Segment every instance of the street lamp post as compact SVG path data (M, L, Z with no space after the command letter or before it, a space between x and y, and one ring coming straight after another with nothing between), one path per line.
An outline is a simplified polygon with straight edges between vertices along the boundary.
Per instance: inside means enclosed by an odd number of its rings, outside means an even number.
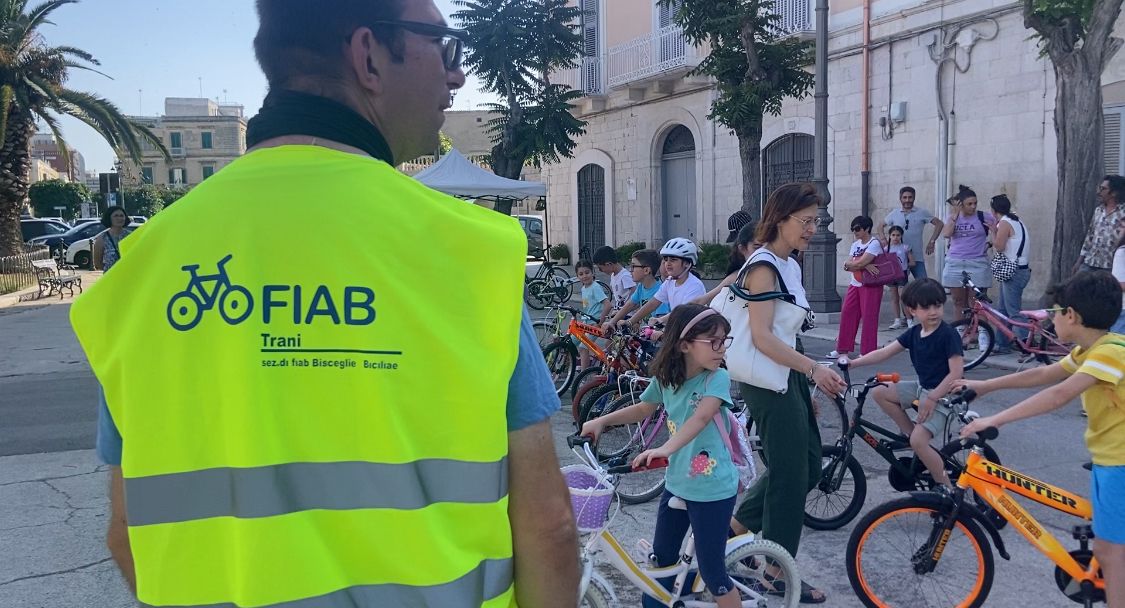
M828 96L827 84L828 0L816 0L815 12L816 18L815 81L815 141L814 176L812 183L816 186L821 198L818 215L819 225L805 256L806 275L810 279L807 294L810 305L814 311L821 313L838 313L841 309L841 300L836 288L836 246L840 239L828 227L832 219L827 210L831 197L828 189L827 166L827 142Z

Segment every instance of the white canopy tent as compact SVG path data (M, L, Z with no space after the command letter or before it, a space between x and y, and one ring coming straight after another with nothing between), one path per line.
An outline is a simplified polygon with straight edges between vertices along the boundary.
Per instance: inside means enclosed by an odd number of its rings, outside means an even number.
M452 149L433 165L414 176L420 182L434 189L456 197L475 199L486 198L501 198L522 200L531 197L542 197L546 195L546 186L540 182L532 182L503 178L483 169L469 161L457 149Z

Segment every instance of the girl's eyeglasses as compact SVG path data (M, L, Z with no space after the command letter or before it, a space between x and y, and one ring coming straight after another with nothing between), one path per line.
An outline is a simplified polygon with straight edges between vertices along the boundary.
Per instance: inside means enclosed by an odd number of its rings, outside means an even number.
M452 28L437 24L403 20L384 20L372 22L373 26L387 26L400 28L419 35L440 39L444 67L448 71L453 71L461 68L462 63L464 39L468 36L466 31Z
M728 336L723 338L710 338L704 339L702 338L689 340L693 342L709 342L713 350L717 352L730 347L733 342L733 336Z

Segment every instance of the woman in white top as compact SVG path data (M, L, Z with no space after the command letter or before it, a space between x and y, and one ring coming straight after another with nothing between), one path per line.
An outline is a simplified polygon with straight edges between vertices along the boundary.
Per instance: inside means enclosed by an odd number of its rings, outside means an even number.
M743 383L737 385L758 430L764 458L771 465L768 473L759 477L737 509L732 524L736 532L760 531L763 538L777 542L794 556L797 552L803 526L806 495L819 481L821 474L821 440L812 407L809 388L810 378L827 394L839 394L847 387L837 374L791 347L792 336L779 337L772 333L775 307L790 304L774 299L749 302L748 311L753 345L764 356L789 369L788 386L784 393ZM753 266L742 285L751 295L778 291L780 277L798 305L808 307L797 262L789 257L793 250L805 251L816 231L819 198L815 186L805 183L785 185L773 192L767 200L758 228L757 241L765 244L751 255L751 265L761 260L767 263ZM804 603L822 603L826 596L802 580L801 598Z
M1026 227L1020 219L1011 211L1012 203L1005 194L992 197L990 206L993 214L997 219L996 232L993 238L993 244L996 251L1004 253L1007 258L1017 264L1017 269L1010 279L999 283L1000 296L997 308L1010 318L1016 317L1022 309L1022 295L1030 279L1031 275L1027 257L1030 250L1030 243ZM995 354L1006 354L1011 352L1010 340L1001 332L997 332Z
M1119 231L1122 235L1114 254L1112 264L1112 274L1120 283L1123 289L1125 289L1125 226L1120 226ZM1111 329L1111 333L1125 334L1125 295L1123 295L1122 311L1117 321Z

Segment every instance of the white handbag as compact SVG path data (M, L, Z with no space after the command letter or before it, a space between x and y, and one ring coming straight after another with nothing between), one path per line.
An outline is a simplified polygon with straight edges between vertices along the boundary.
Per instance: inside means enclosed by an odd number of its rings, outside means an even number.
M796 299L787 289L771 253L763 249L755 253L745 264L734 283L726 288L712 300L710 306L720 312L731 324L732 344L726 355L726 364L730 377L737 381L783 394L787 392L790 368L774 361L759 351L753 343L748 304L752 301L775 301L772 329L772 333L788 346L795 348L797 333L813 321L811 310L796 304ZM762 265L768 265L777 276L778 290L751 295L742 287L750 270Z

